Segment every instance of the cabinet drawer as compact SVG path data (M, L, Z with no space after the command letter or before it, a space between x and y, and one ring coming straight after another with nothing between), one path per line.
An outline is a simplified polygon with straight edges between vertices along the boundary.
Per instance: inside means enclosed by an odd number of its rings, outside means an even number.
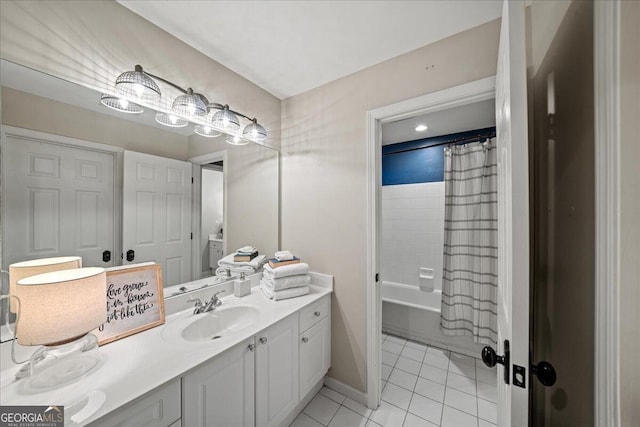
M328 295L318 301L304 308L300 311L299 322L299 330L302 332L309 328L328 315L330 310L330 296Z
M154 427L166 427L171 425L181 417L181 411L180 380L175 380L170 383L134 401L130 405L119 409L107 415L91 425L95 427L139 427L143 426Z

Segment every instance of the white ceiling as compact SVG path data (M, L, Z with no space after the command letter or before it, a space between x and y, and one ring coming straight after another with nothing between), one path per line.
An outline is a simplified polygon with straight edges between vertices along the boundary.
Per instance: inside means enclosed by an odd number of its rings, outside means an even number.
M432 113L382 124L382 145L386 145L426 138L433 137L471 130L495 126L495 99L482 101ZM416 132L415 127L419 124L424 124L428 126L428 130L421 132Z
M121 4L220 63L281 99L287 98L431 43L497 18L501 15L502 0L346 1L234 1L118 0Z

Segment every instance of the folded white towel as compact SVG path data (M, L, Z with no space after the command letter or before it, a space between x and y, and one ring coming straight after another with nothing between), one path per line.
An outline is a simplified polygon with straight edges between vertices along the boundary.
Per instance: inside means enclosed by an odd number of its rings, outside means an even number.
M311 282L310 276L306 275L296 275L280 278L268 278L263 276L261 282L264 282L266 286L273 290L280 290L303 286L308 286Z
M215 272L215 276L223 276L223 277L227 276L227 270L233 275L238 275L241 273L245 273L245 275L253 274L257 271L253 267L247 266L239 266L235 267L227 266L222 267L218 267Z
M294 255L289 251L279 251L275 253L275 258L279 261L288 261L294 259Z
M310 290L309 286L306 286L293 288L275 291L270 289L261 282L260 288L263 293L268 299L272 299L275 301L296 297L308 294Z
M237 249L236 253L237 252L243 253L247 253L249 254L254 252L258 249L256 247L252 246L244 246L244 247Z
M230 254L224 257L217 262L220 267L230 267L235 268L245 266L252 267L255 271L262 266L267 260L266 255L259 255L250 261L246 262L237 262L233 261L235 253Z
M307 263L298 263L279 267L273 268L267 264L264 268L264 273L267 277L276 278L286 277L291 276L305 274L309 273L309 267Z

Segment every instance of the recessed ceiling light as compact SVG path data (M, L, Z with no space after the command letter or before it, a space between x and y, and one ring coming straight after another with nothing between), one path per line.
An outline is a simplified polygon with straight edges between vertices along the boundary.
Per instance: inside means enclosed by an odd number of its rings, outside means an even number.
M420 124L415 127L415 131L420 132L426 131L428 128L428 126L424 124Z

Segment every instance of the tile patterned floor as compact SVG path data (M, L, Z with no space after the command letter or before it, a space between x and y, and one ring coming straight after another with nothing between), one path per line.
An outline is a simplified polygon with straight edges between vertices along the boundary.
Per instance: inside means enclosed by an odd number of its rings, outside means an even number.
M478 359L390 335L383 334L382 353L383 362L382 369L382 402L378 409L373 411L329 388L323 387L291 425L291 427L451 427L488 427L495 426L497 414L496 405L496 371L488 369Z

